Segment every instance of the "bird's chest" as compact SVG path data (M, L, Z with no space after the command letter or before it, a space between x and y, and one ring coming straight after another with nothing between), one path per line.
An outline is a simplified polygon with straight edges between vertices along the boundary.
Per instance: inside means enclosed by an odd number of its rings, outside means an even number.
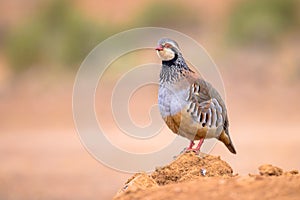
M189 90L186 88L177 88L176 86L172 86L165 84L167 85L161 85L159 89L158 96L158 101L160 112L163 118L167 117L168 116L173 116L180 112L186 107L187 103L188 94Z

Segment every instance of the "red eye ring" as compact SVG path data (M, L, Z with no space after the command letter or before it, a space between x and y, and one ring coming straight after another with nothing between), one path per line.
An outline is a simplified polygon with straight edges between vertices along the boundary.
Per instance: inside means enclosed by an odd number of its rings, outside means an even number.
M168 43L167 42L164 46L164 47L169 48L172 46Z

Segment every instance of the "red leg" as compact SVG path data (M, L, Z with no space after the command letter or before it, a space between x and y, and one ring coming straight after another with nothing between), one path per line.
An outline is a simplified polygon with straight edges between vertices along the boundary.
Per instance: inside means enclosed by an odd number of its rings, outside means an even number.
M202 146L204 139L205 138L201 138L199 141L198 145L197 146L194 150L197 154L198 153L200 152L201 145Z
M191 140L190 143L189 147L185 150L188 151L193 150L193 148L192 148L194 145L195 144L193 140Z

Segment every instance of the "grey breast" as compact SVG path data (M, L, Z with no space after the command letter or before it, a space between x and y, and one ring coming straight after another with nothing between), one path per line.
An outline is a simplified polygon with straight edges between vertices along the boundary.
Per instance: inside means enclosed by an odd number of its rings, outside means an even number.
M159 88L158 97L158 101L159 107L162 117L171 116L172 116L183 110L186 106L188 104L187 99L189 92L188 86L188 82L185 80L181 80L180 82L176 84L170 83L162 83Z

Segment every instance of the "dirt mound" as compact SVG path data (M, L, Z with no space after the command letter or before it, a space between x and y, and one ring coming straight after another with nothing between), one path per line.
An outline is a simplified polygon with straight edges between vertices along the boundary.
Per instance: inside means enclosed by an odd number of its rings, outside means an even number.
M126 182L124 187L118 193L114 199L119 200L146 199L197 199L270 199L299 199L300 195L300 176L298 170L284 172L281 168L267 164L259 167L259 174L242 177L237 175L233 175L233 170L226 162L217 157L209 155L198 156L192 152L182 154L170 164L156 169L152 174L140 173L136 174Z
M180 156L170 164L166 166L157 168L151 175L154 180L160 185L164 185L172 183L181 182L198 179L200 176L204 177L227 176L232 176L233 169L224 161L217 157L209 155L196 156L194 152L185 153Z

